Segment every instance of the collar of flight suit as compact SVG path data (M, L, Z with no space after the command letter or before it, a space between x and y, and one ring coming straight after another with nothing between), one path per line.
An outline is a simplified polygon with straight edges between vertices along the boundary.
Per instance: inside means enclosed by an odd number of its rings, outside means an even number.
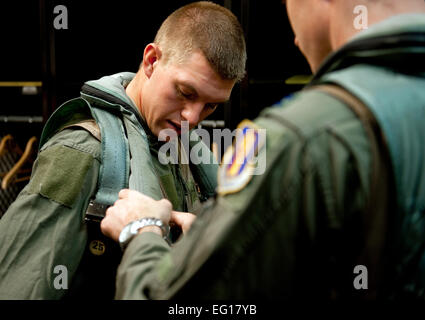
M130 97L126 93L125 89L130 82L134 77L136 73L126 72L123 72L112 75L103 77L99 79L86 82L81 89L82 93L88 94L93 97L103 101L107 101L109 103L114 103L122 107L128 112L134 114L136 118L141 125L147 136L149 144L154 147L158 146L159 142L156 136L151 131L142 115Z

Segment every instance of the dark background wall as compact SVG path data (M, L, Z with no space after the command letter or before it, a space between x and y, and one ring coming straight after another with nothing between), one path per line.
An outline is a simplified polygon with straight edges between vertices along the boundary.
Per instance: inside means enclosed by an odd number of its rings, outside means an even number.
M44 122L57 106L65 101L78 95L80 87L85 81L122 71L131 71L136 72L140 63L145 45L153 40L156 31L164 19L177 8L192 1L133 1L126 0L107 2L99 0L83 1L32 0L23 2L9 2L0 4L0 33L1 37L0 64L0 135L11 132L24 139L32 135L38 135ZM229 104L210 117L215 120L225 120L227 127L234 128L239 121L245 118L254 118L263 108L273 104L289 93L301 87L285 85L285 80L296 74L309 74L308 66L293 43L293 35L288 22L284 5L278 0L263 1L251 0L224 0L215 2L230 8L240 20L245 32L248 48L247 76L242 83L236 86ZM68 29L56 30L53 25L54 18L58 15L52 12L57 5L65 5L68 12ZM22 88L19 84L7 85L12 81L16 82L29 81L39 83L35 94L30 95L22 94ZM14 120L9 116L22 116L18 120ZM32 123L25 120L31 116ZM8 121L4 121L7 115Z
M11 133L21 152L14 150L0 156L0 182L17 162L32 136L39 138L44 124L53 111L64 102L79 95L80 88L85 81L124 71L136 72L140 64L145 46L154 39L155 33L164 19L176 9L192 1L175 0L147 1L124 0L116 1L92 0L28 0L24 1L0 1L0 139ZM307 64L294 44L284 5L278 0L223 0L214 1L232 10L241 22L246 37L248 52L247 73L245 79L234 88L230 102L216 111L208 120L224 120L224 126L233 130L242 119L256 117L261 110L275 103L291 92L300 89L302 85L286 85L284 81L294 75L310 73ZM4 190L0 188L0 217L28 181L32 162L36 157L37 141L29 158L21 169L26 170ZM54 21L59 14L53 11L59 4L67 8L67 29L54 29ZM222 145L220 150L222 155L226 146Z

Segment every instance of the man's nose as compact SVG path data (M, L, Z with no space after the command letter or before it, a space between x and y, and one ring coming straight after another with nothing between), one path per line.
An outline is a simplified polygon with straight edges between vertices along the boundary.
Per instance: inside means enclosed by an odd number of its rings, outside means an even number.
M184 108L181 113L182 119L184 121L188 121L189 123L189 127L191 127L195 126L199 123L200 119L201 113L204 107L202 103L190 103L192 104L187 104Z
M298 47L299 47L299 41L297 37L295 37L294 42L295 46Z

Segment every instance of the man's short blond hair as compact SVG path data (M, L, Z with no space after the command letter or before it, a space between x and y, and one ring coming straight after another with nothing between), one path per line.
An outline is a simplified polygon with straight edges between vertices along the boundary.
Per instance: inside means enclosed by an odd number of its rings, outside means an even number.
M217 4L206 1L201 1L186 5L173 12L162 24L156 35L154 42L159 46L162 51L164 62L167 63L171 61L181 63L195 51L200 50L204 55L216 72L224 79L230 79L239 81L244 77L246 60L246 46L242 27L233 13L227 9Z

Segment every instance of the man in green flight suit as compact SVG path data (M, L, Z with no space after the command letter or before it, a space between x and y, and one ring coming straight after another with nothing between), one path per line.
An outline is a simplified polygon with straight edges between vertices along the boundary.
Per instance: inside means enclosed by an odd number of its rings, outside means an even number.
M104 153L112 151L113 164L122 165L127 174L124 184L155 199L168 198L177 210L193 212L203 201L215 194L217 164L167 163L159 161L162 143L159 136L163 129L171 130L178 137L187 125L189 131L214 111L217 106L229 99L234 84L244 76L246 57L245 41L242 29L236 17L227 9L211 2L201 1L184 6L171 14L160 27L153 43L147 45L137 74L122 73L87 82L82 88L81 97L64 104L49 120L43 132L40 152L34 166L31 180L5 214L0 222L0 299L109 298L113 299L116 269L122 253L118 245L101 234L99 222L93 222L103 204L97 201L100 189L105 187L102 176L109 174ZM120 155L121 145L110 142L121 135L106 135L119 120L122 124L121 131L125 133L124 141L128 141L128 153ZM109 123L95 120L100 111L108 113ZM180 150L180 156L185 157L185 150ZM117 200L119 188L114 194Z
M425 128L423 121L425 114L425 3L420 0L286 0L287 12L296 37L296 43L306 57L315 76L305 89L272 108L265 109L250 127L267 129L266 144L261 147L256 139L243 138L244 145L266 156L266 172L261 175L250 176L247 168L252 158L243 154L239 148L234 148L232 159L244 157L242 163L221 164L218 176L218 198L207 203L195 219L189 214L172 212L172 205L166 200L156 201L136 191L122 190L115 205L109 208L101 224L102 232L126 247L117 275L117 299L189 298L193 299L288 298L318 299L425 298L425 148ZM171 219L182 226L185 235L172 249L162 240L163 229L144 222L150 219L160 219L165 226Z

